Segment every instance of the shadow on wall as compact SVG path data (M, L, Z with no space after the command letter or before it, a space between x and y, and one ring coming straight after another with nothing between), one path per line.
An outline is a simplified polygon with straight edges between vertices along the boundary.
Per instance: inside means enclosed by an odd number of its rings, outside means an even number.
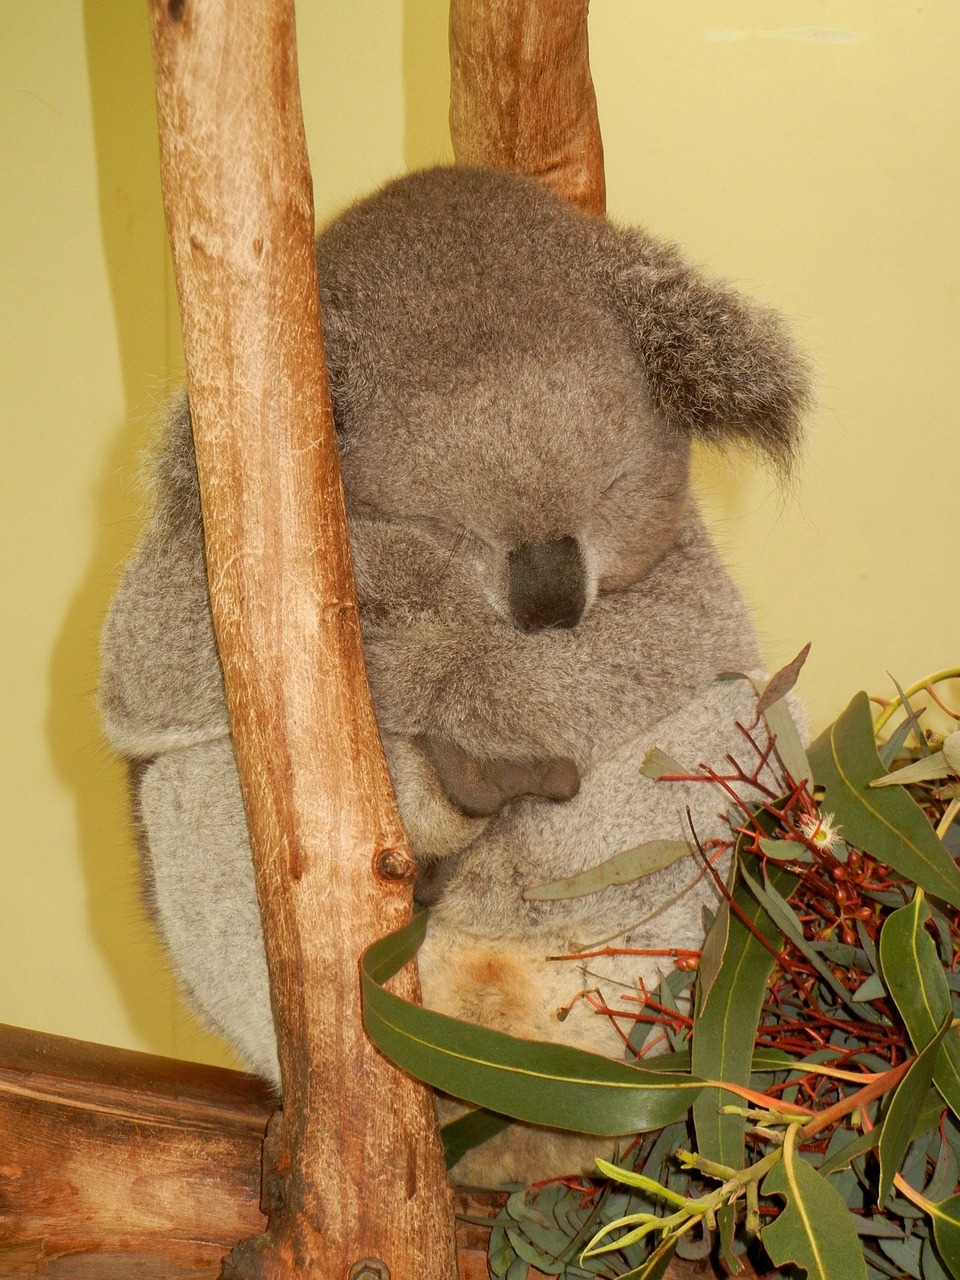
M75 794L78 838L87 886L90 931L114 978L131 1025L144 1048L167 1055L178 1053L185 1041L191 1055L232 1064L219 1042L206 1036L178 1000L164 954L147 921L139 892L139 870L132 832L124 766L110 757L93 701L99 671L99 631L122 565L136 538L145 508L138 484L139 458L154 418L167 393L166 240L159 186L153 81L146 7L129 5L125 0L84 0L84 26L96 155L103 250L111 288L124 390L125 419L106 458L101 481L89 499L96 534L95 547L84 582L71 603L58 637L50 670L51 700L46 730L56 768Z

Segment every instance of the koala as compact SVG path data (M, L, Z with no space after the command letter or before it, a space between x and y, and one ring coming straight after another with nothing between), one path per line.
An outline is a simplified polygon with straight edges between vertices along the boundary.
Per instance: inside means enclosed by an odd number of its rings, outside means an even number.
M400 810L422 869L417 894L432 910L419 965L427 1005L506 1032L622 1055L622 1036L578 994L657 983L656 958L551 959L612 936L629 948L697 947L718 892L697 858L683 859L635 883L560 902L527 898L529 887L581 871L647 839L692 837L705 843L723 832L724 799L702 784L657 785L638 770L649 747L718 767L743 744L734 723L754 719L750 686L717 676L762 667L749 614L707 535L688 482L692 441L746 444L785 469L796 447L808 393L807 372L780 318L691 267L672 244L579 213L531 178L458 165L396 179L339 217L316 239L322 313L369 681ZM148 899L180 980L206 1022L227 1037L250 1068L278 1084L276 1048L248 840L210 615L189 408L184 396L173 406L153 463L153 509L104 626L100 709L110 742L130 763ZM463 1158L453 1175L462 1182L500 1186L590 1167L601 1142L517 1124Z

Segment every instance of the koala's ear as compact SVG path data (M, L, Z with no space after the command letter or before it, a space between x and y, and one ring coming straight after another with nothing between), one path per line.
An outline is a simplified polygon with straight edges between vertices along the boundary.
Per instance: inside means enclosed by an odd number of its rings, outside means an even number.
M739 441L753 446L786 469L799 443L801 416L811 400L808 370L779 315L749 300L728 285L709 280L684 261L678 250L643 233L597 224L597 263L601 286L627 330L646 377L654 403L673 429L712 442Z

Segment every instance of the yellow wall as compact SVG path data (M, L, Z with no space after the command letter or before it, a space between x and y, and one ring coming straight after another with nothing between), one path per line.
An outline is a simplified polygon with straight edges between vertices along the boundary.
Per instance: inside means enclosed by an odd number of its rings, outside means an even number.
M956 218L960 151L954 82L960 47L960 8L954 0L879 4L874 0L685 0L593 0L592 49L606 148L611 213L682 241L692 256L790 313L817 369L821 396L801 474L787 495L743 460L700 462L701 482L722 546L755 607L772 664L815 641L803 688L815 724L835 713L858 686L882 691L888 669L906 679L957 661L960 650L956 580L958 415L953 379L960 333ZM0 781L0 1020L160 1052L209 1057L220 1051L181 1007L139 908L121 773L101 741L92 705L100 618L137 526L136 458L179 360L158 186L145 6L124 0L34 0L0 6L2 336L0 378L3 412ZM446 131L445 0L299 0L300 60L320 219L396 172L450 157Z

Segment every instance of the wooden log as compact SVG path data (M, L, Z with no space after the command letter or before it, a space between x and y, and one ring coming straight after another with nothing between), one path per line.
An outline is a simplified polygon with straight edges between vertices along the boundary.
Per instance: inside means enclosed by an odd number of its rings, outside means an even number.
M262 1142L275 1102L265 1084L250 1076L0 1025L0 1277L52 1280L215 1280L224 1256L240 1239L262 1230L267 1220L260 1211ZM487 1280L487 1231L463 1220L457 1224L460 1280ZM472 1217L494 1215L505 1199L497 1193L457 1194L457 1211ZM371 1202L372 1211L386 1212L388 1204Z
M266 1086L249 1076L0 1026L0 1276L9 1277L178 1280L218 1276L223 1255L238 1239L263 1229L266 1221L258 1208L262 1138L275 1104Z
M589 61L587 24L588 0L450 0L451 132L457 162L512 169L536 177L588 214L602 214L606 206L602 143Z
M251 839L270 978L285 1102L272 1173L279 1179L268 1232L233 1254L224 1275L330 1279L365 1273L372 1280L454 1276L456 1267L452 1212L430 1091L392 1067L366 1040L361 1022L357 959L369 943L409 918L414 864L394 803L366 683L330 400L326 380L313 249L313 202L299 100L292 0L151 0L164 199L178 289L202 498L212 607ZM398 990L415 999L418 979L412 970L398 977Z

